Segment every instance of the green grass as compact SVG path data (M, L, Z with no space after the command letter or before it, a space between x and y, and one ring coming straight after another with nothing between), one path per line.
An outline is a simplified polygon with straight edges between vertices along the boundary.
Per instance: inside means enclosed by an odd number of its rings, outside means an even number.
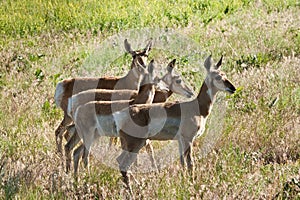
M62 111L56 108L53 98L56 84L62 79L77 76L82 73L82 66L89 58L97 56L95 49L110 37L128 30L151 28L173 29L183 36L181 42L187 37L199 46L203 55L193 54L195 49L191 47L176 52L176 46L170 50L153 49L149 57L155 59L164 66L173 58L177 59L177 69L197 92L205 76L199 72L205 54L212 53L214 58L224 55L224 70L239 90L233 95L220 97L226 106L224 123L219 126L212 116L205 135L209 135L214 130L220 131L220 137L207 155L202 157L206 139L202 138L196 139L194 148L196 175L193 182L181 168L178 160L164 168L158 173L139 173L134 175L141 185L133 185L134 196L138 198L171 199L234 199L299 199L300 189L299 183L300 157L299 139L300 107L299 69L300 61L300 5L299 1L246 1L229 0L223 1L193 1L189 0L151 1L97 1L93 0L77 1L12 1L4 0L0 4L0 127L0 199L72 199L76 198L115 199L124 199L126 195L118 171L108 167L95 158L91 158L91 174L88 175L81 165L80 181L76 184L71 174L67 175L64 171L63 163L56 151L54 131L62 118ZM123 54L113 61L108 68L95 70L97 75L123 75L128 68L131 56ZM147 34L139 36L139 41L135 43L135 37L128 38L135 48L144 46ZM221 108L215 107L215 112L220 112Z
M128 1L104 1L100 2L93 0L86 0L84 1L30 1L26 2L20 1L15 2L5 1L1 3L1 8L2 18L4 22L1 28L3 34L23 36L42 33L46 31L68 31L76 29L80 32L85 32L89 30L96 35L99 31L107 32L116 31L143 26L155 25L166 26L186 26L195 18L204 18L203 22L207 23L214 18L220 18L225 15L233 12L241 6L249 4L249 1L233 1L222 3L219 1L201 1L197 2L189 1L156 1L152 2L136 1L132 0Z

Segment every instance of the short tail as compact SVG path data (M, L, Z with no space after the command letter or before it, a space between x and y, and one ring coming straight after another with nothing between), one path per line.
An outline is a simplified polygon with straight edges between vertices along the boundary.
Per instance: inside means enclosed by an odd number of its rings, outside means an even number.
M59 82L56 87L54 98L56 106L61 108L62 98L63 100L64 91L63 82Z

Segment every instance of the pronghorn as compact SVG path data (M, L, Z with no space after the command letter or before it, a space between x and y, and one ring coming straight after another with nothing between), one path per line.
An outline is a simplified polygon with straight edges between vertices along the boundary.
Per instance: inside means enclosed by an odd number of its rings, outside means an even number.
M74 155L74 168L75 176L77 173L79 159L82 153L84 153L83 157L86 167L88 164L88 155L92 144L97 137L102 136L117 137L118 135L115 128L115 124L113 120L113 112L119 111L129 106L129 104L139 104L150 103L153 101L154 93L151 92L151 101L145 102L146 96L149 100L150 93L146 93L141 90L134 100L129 102L122 102L118 101L112 102L100 102L94 101L78 107L75 113L74 120L76 127L77 128L72 131L77 130L80 137L73 137L74 141L70 141L65 147L66 154L67 158L67 172L70 165L70 150L79 142L81 137L83 140L83 144L75 150ZM180 76L176 75L173 70L176 61L175 59L169 63L167 67L167 73L163 76L162 80L166 86L171 89L171 91L189 98L194 94L185 84L182 80ZM155 167L155 162L153 157L153 153L152 146L149 145L147 150L150 155L151 162ZM165 97L159 99L164 99L167 94L171 94L171 92L160 92L159 95L163 95ZM157 95L157 89L154 94ZM85 151L83 151L85 146Z
M93 103L101 104L102 106L100 108L102 113L111 113L113 109L122 109L128 107L129 104L136 103L152 103L155 92L154 73L154 60L152 60L147 68L149 73L144 76L143 82L137 94L135 90L103 90L99 89L95 90L89 90L76 94L69 98L68 110L67 111L69 116L75 121L76 110L81 106L83 106L88 103L92 104ZM81 139L78 134L74 123L67 127L67 132L72 133L70 138L65 146L66 165L66 169L67 173L70 169L71 157L71 152L75 146L79 143ZM119 97L124 98L124 100L120 99L116 100L115 96ZM103 101L103 96L109 97L110 98ZM90 114L96 112L93 109ZM109 99L113 99L116 101L109 101ZM93 108L96 109L97 105ZM132 97L133 99L129 98ZM87 165L88 163L84 164ZM77 157L79 159L78 155Z
M146 59L148 58L148 54L151 49L152 41L149 42L143 50L139 51L133 51L130 44L128 42L125 38L124 44L126 51L132 55L133 61L132 59L131 70L123 77L117 77L87 78L80 77L76 78L66 79L58 83L56 87L54 100L55 99L56 106L61 108L64 112L64 117L62 121L55 131L56 141L58 152L62 152L62 138L64 134L67 125L71 123L72 119L67 115L68 99L71 96L85 90L98 88L105 89L124 89L139 90L139 84L142 79L145 70L139 67L138 68L134 67L136 62L142 63L146 63Z
M199 94L194 100L186 102L180 102L145 105L134 105L121 111L114 113L114 119L116 122L120 138L123 151L117 159L123 180L130 191L131 191L127 171L136 158L139 151L146 143L146 139L155 140L178 140L179 144L180 161L183 166L185 165L185 158L186 160L189 171L193 173L192 144L194 139L199 136L204 132L206 120L211 110L218 91L226 91L232 94L236 90L233 84L228 80L223 72L219 71L222 61L222 57L215 66L210 55L204 63L207 73L206 78L201 87Z
M83 91L68 98L68 103L67 114L72 118L74 118L75 111L79 106L92 101L107 101L128 100L133 101L137 96L139 92L135 90L130 90L126 89L120 90L95 89L94 89ZM173 59L167 66L167 72L161 79L153 75L153 79L154 83L162 82L161 86L161 90L156 90L155 93L154 98L152 103L159 103L164 102L174 93L181 94L186 93L183 95L191 97L193 94L189 88L183 83L181 77L174 72L174 68L176 60L177 59ZM152 79L146 78L142 82L139 90L144 90L145 85L144 84L149 82ZM140 104L147 101L146 100L140 99ZM153 69L148 68L148 71L151 70ZM154 72L150 71L151 75ZM144 98L149 98L145 96Z

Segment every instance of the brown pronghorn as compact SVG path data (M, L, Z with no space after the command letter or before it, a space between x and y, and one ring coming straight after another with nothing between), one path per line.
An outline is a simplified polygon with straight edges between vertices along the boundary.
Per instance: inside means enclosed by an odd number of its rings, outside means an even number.
M57 106L61 108L64 112L64 117L62 121L58 127L55 131L56 141L58 152L62 152L62 138L64 134L67 125L71 123L72 119L67 115L68 99L71 96L85 90L98 88L105 89L124 89L139 90L139 84L143 77L145 69L138 67L134 67L136 62L145 63L152 45L152 41L150 41L144 49L140 51L133 51L130 44L128 42L125 38L124 44L126 51L132 55L133 61L132 59L131 70L123 77L113 77L91 78L82 78L82 77L67 79L62 81L57 84L55 92L55 102Z
M122 90L95 89L94 89L86 90L74 95L68 99L68 104L67 113L69 117L74 118L75 111L79 106L92 101L108 101L127 100L134 101L136 98L139 92L135 90L124 89ZM155 91L154 100L153 98L153 103L158 103L165 102L174 92L178 94L183 94L191 97L193 94L189 88L183 83L181 77L174 72L174 70L176 59L173 59L167 66L167 72L161 79L153 75L153 80L155 84L161 81L163 86L160 87L166 87ZM151 82L149 76L145 77L142 82L139 90L145 90L145 84ZM148 67L149 74L153 74L152 69ZM140 104L147 101L139 98ZM145 96L144 98L149 98ZM141 97L141 95L138 96Z
M84 145L77 148L74 153L74 169L75 175L77 174L78 164L80 158L83 153L84 162L87 167L88 163L88 155L92 144L97 137L102 136L117 137L118 135L115 128L115 124L113 120L113 112L119 111L127 107L131 104L138 104L151 103L153 100L154 94L153 92L147 92L141 89L139 93L133 101L121 102L122 101L106 102L96 101L90 102L78 107L75 113L74 120L77 129L72 129L82 132L77 134L81 137L73 137L74 141L70 141L65 147L66 154L67 158L67 166L70 167L70 152L74 147L80 140L82 137ZM167 68L167 74L160 80L165 81L166 87L170 88L174 92L178 94L183 95L189 98L193 95L192 91L188 88L182 80L180 76L176 75L173 70L176 61L175 59L171 62L170 62ZM152 147L150 144L147 148L153 166L155 166L155 162L153 156L153 152ZM161 92L158 94L165 96L172 93L168 92ZM84 147L88 150L83 152L83 151ZM151 83L148 89L150 91ZM153 83L151 91L153 90ZM147 99L148 97L148 101L144 101ZM67 168L67 172L70 169Z
M155 92L154 73L154 61L152 60L147 68L149 73L144 76L143 82L137 94L135 90L103 90L99 89L95 90L89 90L76 94L69 98L68 111L68 115L73 119L75 119L75 114L78 107L83 106L87 103L93 104L95 103L103 105L100 107L102 113L111 113L113 109L122 109L128 107L129 104L136 103L152 103ZM67 132L72 133L69 135L72 135L65 146L66 165L66 169L67 173L70 169L71 157L71 152L75 146L79 143L81 139L78 134L74 123L67 127ZM105 99L103 102L103 96L109 97L109 99ZM116 98L117 97L125 98L124 99L115 100ZM95 113L95 110L93 110L89 114ZM110 99L114 99L115 101L107 101ZM75 158L79 159L79 155ZM85 162L85 166L89 163ZM129 98L133 97L134 99ZM97 107L93 107L96 109Z
M203 83L198 96L192 101L177 103L179 102L145 105L134 105L119 112L114 112L114 119L116 122L120 137L123 151L117 159L124 181L130 191L131 191L127 172L131 164L136 160L137 154L141 148L145 145L147 139L154 140L178 140L179 144L180 160L184 167L186 158L186 160L189 171L193 173L192 144L194 139L199 136L204 132L206 120L212 108L216 95L218 91L226 91L232 94L236 90L232 83L228 80L223 72L219 71L222 61L222 56L218 63L214 65L210 55L204 63L207 73L206 79Z

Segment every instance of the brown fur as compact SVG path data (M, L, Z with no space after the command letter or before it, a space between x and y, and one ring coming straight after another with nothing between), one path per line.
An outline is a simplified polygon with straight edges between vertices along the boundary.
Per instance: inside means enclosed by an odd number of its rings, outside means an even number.
M67 79L59 83L56 88L55 95L55 99L57 106L61 108L64 112L64 117L62 121L58 127L55 131L57 148L60 153L62 150L62 138L64 134L67 125L71 123L72 119L67 115L68 102L68 98L75 94L85 90L92 89L126 89L139 90L139 83L134 83L132 71L131 71L125 76L120 78L118 77L89 78L83 78L81 77L77 78ZM140 51L133 51L126 38L124 42L125 50L131 54L133 59L131 66L131 70L135 70L136 63L140 63L143 64L147 58L148 54L151 49L152 42L150 41L147 45L144 50Z
M218 91L227 91L231 93L235 92L235 88L226 77L223 72L218 71L222 61L222 57L216 65L213 65L210 55L205 61L204 65L206 68L208 73L197 97L191 101L160 104L142 105L134 105L125 110L115 113L115 119L121 140L123 151L117 159L119 163L120 170L124 181L128 188L130 188L129 179L127 175L127 171L131 164L136 158L138 152L145 144L146 139L157 140L178 140L179 144L181 165L184 165L186 159L188 168L193 174L192 145L193 141L198 134L201 135L204 131L206 119L209 114ZM132 119L135 124L130 123ZM156 132L157 127L159 127L158 132Z
M95 102L87 103L77 112L80 113L82 123L91 121L91 118L94 118L94 115L110 115L115 112L129 106L129 104L134 104L151 103L153 100L152 98L150 102L150 98L154 96L154 91L152 87L150 90L150 85L142 88L139 94L134 101L128 102L117 102L119 103L111 102L113 103ZM181 81L180 77L173 73L173 68L175 63L174 60L168 65L169 69L172 63L172 68L168 70L168 73L161 80L167 79L167 83L166 83L168 87L172 88L172 90L168 92L166 91L158 91L163 96L162 100L165 101L167 97L173 93L173 91L179 94L184 95L190 97L192 93L186 85ZM71 162L70 161L70 151L73 147L75 142L79 142L80 138L77 138L77 140L72 139L65 147L67 158L67 163ZM79 156L82 152L83 146L74 151L74 168L76 174L77 171ZM154 162L152 146L150 144L146 146L148 150L146 150L152 154L151 158L153 166L155 166L155 162ZM88 152L85 156L84 160L87 160ZM85 161L86 165L89 161ZM67 164L68 168L71 165ZM69 169L67 168L67 172Z

